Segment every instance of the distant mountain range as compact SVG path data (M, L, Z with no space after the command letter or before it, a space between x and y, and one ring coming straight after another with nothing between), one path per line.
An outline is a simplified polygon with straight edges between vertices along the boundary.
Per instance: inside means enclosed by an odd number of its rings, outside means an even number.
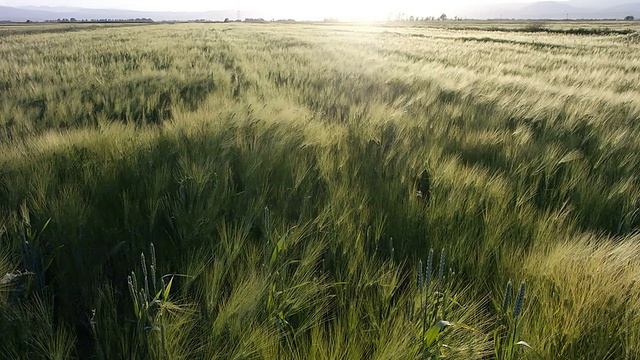
M630 15L640 20L640 1L636 0L570 0L568 1L545 1L526 3L511 3L487 5L479 5L468 7L452 9L446 13L451 17L456 16L465 18L484 19L581 19L622 19ZM123 19L150 18L156 21L165 21L174 20L181 21L201 19L216 21L221 21L227 18L235 20L238 16L238 12L233 10L221 10L202 12L137 11L120 9L95 9L60 7L4 7L0 6L0 21L24 22L28 20L35 21L40 21L75 18L79 21L85 19ZM261 13L253 11L241 11L241 18L255 18L264 17ZM439 16L439 14L415 14L422 16Z
M35 21L41 21L61 19L69 19L74 18L80 21L84 19L90 20L95 19L114 19L118 20L142 18L150 18L156 21L183 21L201 19L216 21L221 21L226 18L233 19L237 18L238 12L233 10L224 10L200 12L181 12L159 11L139 11L119 9L93 9L61 7L6 7L0 6L0 21L4 21L23 22L28 20ZM259 13L248 11L242 11L241 16L251 18L258 17Z
M640 2L631 0L610 0L606 1L598 0L572 0L568 1L544 1L528 3L512 3L484 6L476 6L472 7L455 9L456 14L451 15L462 17L484 19L493 19L497 18L508 19L617 19L623 19L627 16L633 16L637 19L640 18Z

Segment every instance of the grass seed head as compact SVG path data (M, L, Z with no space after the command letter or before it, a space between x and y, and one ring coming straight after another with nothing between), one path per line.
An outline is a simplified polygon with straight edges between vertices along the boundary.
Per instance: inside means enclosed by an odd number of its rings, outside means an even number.
M425 291L429 291L429 289L431 282L431 278L433 263L433 258L434 252L433 248L431 248L428 256L425 274Z
M517 319L521 313L523 305L525 293L525 283L526 282L522 281L516 298L514 309L514 319Z
M445 261L446 261L445 251L446 250L442 249L441 254L439 266L438 279L438 292L441 292L443 286L444 278Z
M513 285L511 280L509 280L506 286L505 295L502 307L503 312L507 310L511 302L512 295L513 291Z

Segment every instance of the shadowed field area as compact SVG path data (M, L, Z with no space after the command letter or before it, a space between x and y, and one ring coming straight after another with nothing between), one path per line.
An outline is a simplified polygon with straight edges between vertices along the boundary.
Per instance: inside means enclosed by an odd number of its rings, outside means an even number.
M411 26L396 24L171 24L136 26L0 26L0 316L0 358L197 359L634 359L640 358L640 29L639 23L495 23L437 22Z

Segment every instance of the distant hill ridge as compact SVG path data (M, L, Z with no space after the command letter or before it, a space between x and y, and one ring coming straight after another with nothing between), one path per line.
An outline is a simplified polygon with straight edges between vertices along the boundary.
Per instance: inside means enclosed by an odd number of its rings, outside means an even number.
M156 21L168 21L173 20L182 21L199 19L203 19L217 21L221 21L226 18L235 19L237 16L237 11L231 10L224 10L200 12L182 12L160 11L140 11L120 9L95 9L56 7L6 7L0 6L0 21L6 21L23 22L28 20L35 21L41 21L61 19L67 18L68 19L74 18L78 20L87 19L112 19L119 20L141 18L150 18ZM243 17L259 17L256 12L242 11Z
M485 6L476 6L464 9L458 9L459 13L454 15L462 17L485 19L501 18L506 19L618 19L623 19L627 16L633 16L637 19L640 18L640 1L626 0L611 0L607 1L597 0L573 0L571 1L544 1L528 3L510 3Z
M446 14L450 17L454 16L481 19L566 19L623 19L627 16L633 16L640 20L640 0L570 0L568 1L545 1L526 3L511 3L487 5L478 5L469 7L453 9ZM6 21L23 22L28 20L39 21L74 18L78 20L87 19L123 19L150 18L156 21L176 20L181 21L200 19L216 21L221 21L226 18L234 19L238 16L238 12L233 10L220 10L200 12L142 11L119 9L94 9L63 7L6 7L0 6L0 21ZM258 18L266 16L256 11L242 11L241 18ZM414 14L425 16L436 16L440 14Z

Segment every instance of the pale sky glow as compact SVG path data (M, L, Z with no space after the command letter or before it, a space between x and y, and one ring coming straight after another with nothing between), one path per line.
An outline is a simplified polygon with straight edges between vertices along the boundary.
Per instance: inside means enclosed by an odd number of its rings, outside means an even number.
M0 6L58 6L92 8L101 8L158 11L187 11L238 10L257 11L269 17L279 18L318 19L329 17L364 20L386 20L388 13L404 13L408 15L423 16L437 16L443 12L451 12L471 6L477 7L485 4L527 2L532 2L536 0L448 0L444 1L424 0L420 1L412 0L325 0L315 1L293 0L0 0Z

